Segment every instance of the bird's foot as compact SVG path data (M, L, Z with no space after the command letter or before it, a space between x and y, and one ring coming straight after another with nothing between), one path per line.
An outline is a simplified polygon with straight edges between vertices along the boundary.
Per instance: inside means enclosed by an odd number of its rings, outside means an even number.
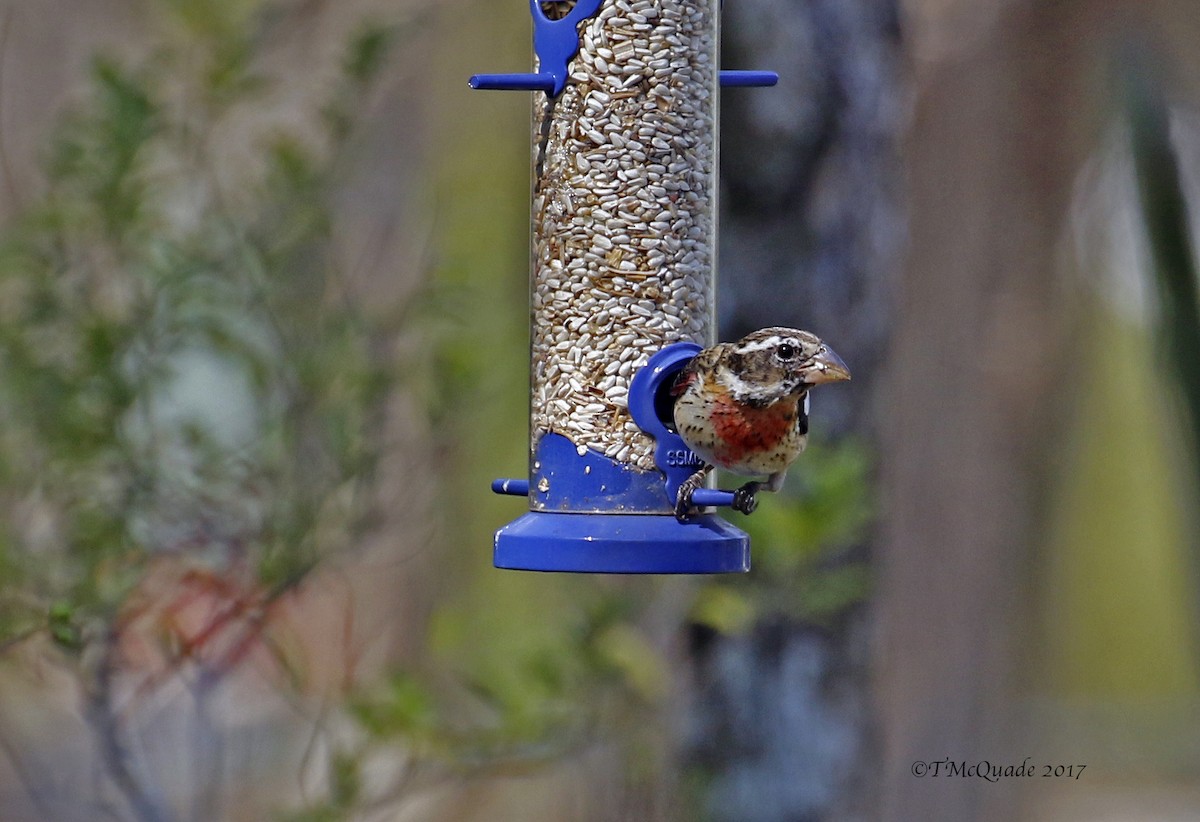
M756 510L758 503L755 495L763 483L753 481L745 484L739 488L734 493L734 498L731 507L735 510L747 515L751 514Z
M675 509L675 517L680 523L685 523L699 510L692 504L692 498L695 492L705 484L707 474L710 469L706 466L693 474L680 485L677 495Z

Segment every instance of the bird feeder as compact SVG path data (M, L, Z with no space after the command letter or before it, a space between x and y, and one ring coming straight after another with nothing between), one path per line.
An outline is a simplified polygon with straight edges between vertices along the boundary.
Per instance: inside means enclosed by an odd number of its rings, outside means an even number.
M704 513L681 523L674 515L677 487L703 463L673 431L670 388L677 373L700 349L715 342L715 274L719 88L723 86L775 85L773 72L719 72L719 0L530 0L534 29L535 72L526 74L475 75L472 88L532 91L531 402L529 478L495 480L494 492L527 497L530 511L495 533L494 560L496 567L527 570L628 573L717 573L749 570L749 540L745 534L711 512L711 507L732 504L733 493L703 488L692 498Z

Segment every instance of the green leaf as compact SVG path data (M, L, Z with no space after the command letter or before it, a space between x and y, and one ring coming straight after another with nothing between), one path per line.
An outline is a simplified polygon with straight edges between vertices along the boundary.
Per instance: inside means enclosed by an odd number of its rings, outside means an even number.
M344 71L349 78L360 84L366 84L375 78L383 64L395 37L395 28L377 23L369 23L358 32L351 43L344 61Z
M394 674L383 691L351 701L351 710L360 723L374 736L383 738L398 737L427 737L440 723L436 704L430 692L412 676L404 673Z
M75 620L75 614L73 606L69 602L62 601L52 604L48 611L47 618L48 629L52 639L63 648L72 652L78 652L82 647L82 632Z

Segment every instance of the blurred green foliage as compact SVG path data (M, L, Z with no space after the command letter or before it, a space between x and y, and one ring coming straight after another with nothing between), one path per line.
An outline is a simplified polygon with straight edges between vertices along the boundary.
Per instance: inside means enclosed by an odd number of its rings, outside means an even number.
M342 171L355 118L394 37L392 28L367 24L351 42L326 104L288 123L256 118L274 91L273 80L257 68L264 20L278 9L260 0L163 0L151 6L154 49L137 63L103 56L92 63L89 89L46 141L44 190L5 229L0 240L0 557L0 640L6 646L42 632L72 658L101 751L125 751L109 693L113 649L124 607L157 556L181 556L256 588L266 603L298 584L321 561L354 549L368 523L368 487L374 477L382 399L401 376L380 353L393 328L367 320L356 307L331 244L331 199ZM340 814L358 799L358 762L337 754L331 758L329 809ZM153 787L140 785L123 760L110 754L103 763L138 814L157 819ZM230 151L230 132L250 124L251 151Z
M1191 431L1196 470L1200 473L1200 358L1200 285L1182 168L1171 138L1170 112L1157 77L1140 61L1127 74L1127 99L1132 151L1136 172L1144 227L1148 241L1152 277L1157 293L1159 343L1176 380Z
M1195 510L1186 502L1200 490L1200 278L1184 171L1172 135L1171 112L1160 75L1147 55L1140 55L1126 71L1126 100L1132 151L1153 284L1157 298L1156 336L1161 355L1171 373L1183 417L1192 477L1186 488L1184 510ZM1200 551L1190 551L1193 617L1200 614ZM1193 547L1200 532L1200 518L1192 515L1188 524ZM1200 631L1193 628L1192 647L1200 649Z
M1113 111L1124 126L1119 151L1099 155L1112 168L1102 187L1087 190L1085 208L1104 215L1097 253L1084 271L1101 286L1105 276L1143 280L1146 309L1118 289L1085 298L1076 309L1079 334L1070 373L1070 410L1047 503L1047 547L1036 576L1039 603L1038 634L1027 643L1033 665L1029 683L1039 702L1035 722L1048 739L1067 749L1084 745L1099 751L1123 778L1195 780L1197 761L1193 729L1200 683L1196 611L1200 561L1195 498L1200 488L1197 424L1200 420L1200 302L1186 183L1187 158L1179 153L1186 131L1168 106L1171 84L1154 54L1125 45L1115 68Z
M256 102L266 82L251 70L247 4L169 2L188 42L169 42L144 65L129 67L105 57L93 63L91 92L49 141L46 192L9 227L0 246L0 408L6 423L0 442L0 502L7 510L0 561L7 568L2 630L10 635L49 617L53 634L61 638L66 620L110 619L152 554L184 550L222 564L242 560L258 565L263 585L279 590L298 580L324 554L351 545L362 510L352 489L369 478L375 454L369 442L373 416L392 375L371 351L380 330L369 328L343 295L342 275L329 254L329 196L346 130L332 117L321 147L306 133L273 132L243 169L226 168L215 154L218 131ZM337 110L348 112L379 63L387 31L371 27L349 49L346 78L334 95ZM216 20L236 4L238 14L218 26Z
M875 515L870 483L872 466L870 448L861 441L849 439L829 444L818 443L808 449L789 473L789 480L777 498L766 496L753 516L734 520L751 536L753 566L748 578L734 582L714 581L701 588L691 612L691 620L723 633L739 633L753 625L757 618L769 614L817 624L831 624L852 607L866 600L870 587L871 574L865 557L854 557L853 550L867 541Z
M1189 487L1177 446L1181 421L1173 415L1165 375L1155 367L1151 333L1101 304L1088 307L1084 355L1075 365L1080 400L1064 444L1061 471L1050 508L1049 543L1055 547L1039 577L1045 613L1042 619L1050 684L1057 692L1074 697L1124 699L1195 693L1197 683L1196 656L1189 652L1190 610L1181 606L1189 597L1186 550L1188 528L1180 485ZM1111 345L1115 330L1123 344Z

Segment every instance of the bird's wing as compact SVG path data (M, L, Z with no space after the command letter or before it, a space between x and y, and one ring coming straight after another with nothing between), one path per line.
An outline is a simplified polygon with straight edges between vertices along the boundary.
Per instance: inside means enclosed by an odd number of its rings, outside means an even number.
M686 364L677 374L670 390L671 397L677 398L687 391L689 387L699 378L699 374L695 366L695 360L693 359Z
M810 400L808 392L805 392L804 396L799 405L797 416L797 430L800 435L804 436L808 434L809 428L809 406Z
M677 375L671 389L671 396L678 398L706 372L714 372L718 361L727 344L717 344L700 352L685 365Z

